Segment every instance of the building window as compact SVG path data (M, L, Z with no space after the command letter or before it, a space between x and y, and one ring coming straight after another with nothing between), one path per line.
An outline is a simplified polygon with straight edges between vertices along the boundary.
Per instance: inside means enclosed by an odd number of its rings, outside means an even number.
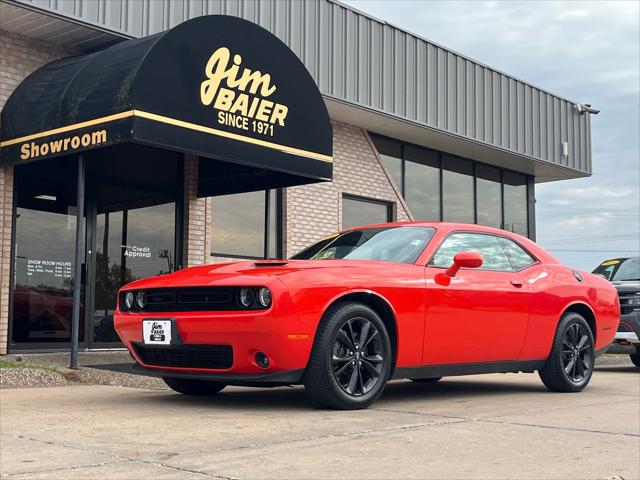
M402 144L382 137L374 137L374 142L380 156L387 169L391 174L394 181L404 196L403 176Z
M474 223L474 205L473 164L469 161L454 157L443 155L443 176L442 185L443 191L442 195L443 199L443 221L454 222Z
M212 251L211 255L215 259L226 260L230 258L245 258L250 259L277 258L282 256L280 229L281 219L280 194L279 190L268 190L217 196L212 198Z
M447 221L451 222L474 223L501 228L527 236L529 232L528 203L528 177L522 174L436 151L419 146L407 144L387 137L371 134L372 139L383 161L412 212L415 220Z
M416 220L425 220L436 221L440 219L440 160L437 153L429 150L421 149L406 145L405 152L405 177L403 194Z
M528 232L527 191L527 180L526 176L514 172L504 171L504 229L526 236Z
M383 223L393 221L392 203L361 197L347 195L343 195L342 212L342 228L350 228L359 226Z
M77 175L74 162L63 163L59 158L46 162L21 165L15 168L16 209L14 214L15 222L15 242L13 300L12 343L69 342L71 337L71 318L75 272L76 191L73 180ZM84 342L84 322L80 322L79 341Z
M498 228L502 227L502 194L501 177L503 172L498 168L482 164L476 164L476 199L477 217L476 222L479 224Z

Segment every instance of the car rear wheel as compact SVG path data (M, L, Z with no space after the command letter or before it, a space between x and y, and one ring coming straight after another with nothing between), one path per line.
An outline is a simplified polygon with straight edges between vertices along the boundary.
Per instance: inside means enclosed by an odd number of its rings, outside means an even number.
M593 334L585 319L577 313L569 312L563 316L558 326L550 355L539 374L544 384L549 390L559 392L577 392L583 390L589 382L592 375L595 361Z
M434 377L430 378L415 378L409 379L412 381L418 383L436 383L440 381L443 377Z
M171 377L162 377L163 381L173 390L186 395L199 396L208 396L216 394L226 387L225 384L203 380L187 379Z
M319 325L309 362L305 373L304 382L305 388L314 402L322 407L338 409L361 409L369 406L376 401L383 391L391 371L392 351L389 336L384 324L375 311L363 304L351 302L339 304L330 308Z
M636 367L640 367L640 353L635 353L637 354L630 354L630 358L632 362Z

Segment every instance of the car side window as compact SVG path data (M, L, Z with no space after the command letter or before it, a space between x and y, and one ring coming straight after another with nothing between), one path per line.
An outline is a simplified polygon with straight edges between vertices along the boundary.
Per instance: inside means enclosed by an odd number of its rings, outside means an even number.
M502 244L508 256L515 271L519 271L536 262L536 259L532 257L529 253L512 240L505 238L501 238Z
M511 271L512 267L499 238L495 236L487 234L463 233L453 233L443 242L430 262L430 266L443 267L449 267L453 262L454 256L459 253L470 251L479 253L483 259L483 264L479 270L502 271Z

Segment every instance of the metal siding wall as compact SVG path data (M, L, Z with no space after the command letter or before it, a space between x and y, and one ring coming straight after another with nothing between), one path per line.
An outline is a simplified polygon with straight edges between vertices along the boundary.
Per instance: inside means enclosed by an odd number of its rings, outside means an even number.
M236 15L259 24L279 37L301 58L325 95L387 113L524 155L586 172L591 172L590 115L579 115L571 102L524 83L397 28L327 0L20 0L24 3L73 17L136 37L152 34L174 26L190 18L210 14ZM561 156L563 140L569 142L569 158L565 160Z

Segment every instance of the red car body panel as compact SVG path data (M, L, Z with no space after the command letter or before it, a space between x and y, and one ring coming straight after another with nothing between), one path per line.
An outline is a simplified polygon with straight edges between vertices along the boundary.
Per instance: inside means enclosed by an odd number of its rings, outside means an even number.
M397 328L395 368L507 361L544 360L549 354L558 322L568 308L587 309L595 319L595 345L598 352L612 343L619 319L618 293L605 279L586 272L575 273L531 241L521 236L493 228L466 224L399 222L377 226L415 225L436 228L436 233L413 265L379 261L345 260L293 260L271 264L251 261L193 267L170 274L137 281L126 286L119 292L171 287L240 286L269 287L274 301L267 310L239 311L137 313L117 310L114 319L116 331L137 362L150 370L158 367L143 364L133 348L133 342L142 342L142 320L148 318L175 318L178 331L184 344L222 344L233 346L233 366L226 370L193 369L160 367L164 371L252 375L305 369L308 361L317 327L325 311L335 302L353 295L373 296L390 311ZM519 272L501 272L462 268L448 286L440 286L433 278L444 269L426 266L444 238L457 231L490 233L515 240L539 261ZM270 357L269 368L261 368L253 358L259 350Z

